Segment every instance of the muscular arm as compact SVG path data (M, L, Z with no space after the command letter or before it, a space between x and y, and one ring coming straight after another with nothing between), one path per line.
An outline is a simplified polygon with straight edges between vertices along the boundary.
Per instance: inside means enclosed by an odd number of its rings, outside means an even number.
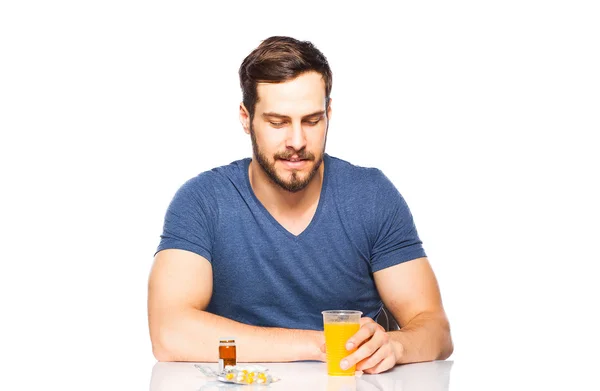
M356 368L367 373L379 373L387 370L398 364L446 359L451 355L453 348L448 320L443 309L438 285L427 258L419 258L375 272L374 277L377 288L384 303L392 313L401 326L401 330L387 332L370 318L366 317L361 319L361 326L358 332L348 340L346 347L349 351L357 347L355 351L341 361L340 366L344 369L356 364Z
M427 258L418 258L374 273L374 279L383 302L392 313L402 328L398 331L393 331L388 333L390 340L396 351L397 364L445 359L451 355L453 347L448 320L442 305L441 296L436 278Z
M238 360L242 362L261 362L311 360L326 360L320 348L324 341L323 333L317 331L259 327L243 324L205 311L211 299L213 278L211 265L208 260L192 252L172 249L160 251L156 256L149 280L148 297L148 317L151 341L154 355L160 361L216 361L218 357L218 342L220 337L231 336L236 338Z

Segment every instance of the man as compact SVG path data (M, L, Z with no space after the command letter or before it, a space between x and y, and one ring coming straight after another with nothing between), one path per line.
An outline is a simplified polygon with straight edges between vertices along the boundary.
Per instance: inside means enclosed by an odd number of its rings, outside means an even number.
M185 183L173 198L165 217L164 229L150 276L148 306L150 333L155 357L162 361L216 361L218 339L223 336L236 336L239 362L325 360L321 311L329 309L353 309L362 311L361 328L347 343L347 350L357 349L341 361L342 368L357 364L357 370L377 374L397 364L448 358L452 351L451 335L436 280L421 244L408 207L394 186L379 170L359 167L325 154L327 131L332 112L331 98L332 74L326 59L312 44L285 37L272 37L262 42L243 62L239 72L243 98L240 108L240 120L252 143L254 156L201 174ZM387 332L373 320L382 308L382 301L401 325L401 330Z

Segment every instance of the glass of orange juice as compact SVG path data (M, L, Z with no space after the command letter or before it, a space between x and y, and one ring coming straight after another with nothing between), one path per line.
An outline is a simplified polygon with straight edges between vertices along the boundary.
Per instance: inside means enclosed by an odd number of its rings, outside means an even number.
M340 364L341 360L351 354L354 351L348 351L345 346L349 338L353 336L360 328L360 320L362 313L361 311L347 310L330 310L326 311L322 311L324 324L324 329L326 348L326 352L328 375L333 376L353 376L355 373L355 365L345 370L341 369Z

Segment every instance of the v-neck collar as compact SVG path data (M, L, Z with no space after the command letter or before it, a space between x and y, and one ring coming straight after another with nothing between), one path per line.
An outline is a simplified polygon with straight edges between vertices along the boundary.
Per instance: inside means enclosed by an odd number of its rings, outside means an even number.
M316 225L322 212L324 202L328 183L330 160L328 155L324 153L323 162L324 166L323 175L323 181L320 193L318 204L314 214L311 220L305 229L297 235L295 235L286 229L282 224L278 222L257 197L250 183L249 174L249 166L252 160L251 158L246 160L246 163L244 169L244 174L248 191L259 209L274 226L285 235L291 239L298 240L307 235L310 230Z

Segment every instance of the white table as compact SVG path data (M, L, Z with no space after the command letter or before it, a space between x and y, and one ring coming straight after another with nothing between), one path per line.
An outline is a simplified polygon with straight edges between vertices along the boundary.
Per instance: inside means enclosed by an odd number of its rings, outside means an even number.
M350 377L329 377L326 372L326 364L320 362L264 363L260 364L267 367L272 375L279 377L281 380L266 387L257 385L233 385L219 382L212 378L205 376L194 364L205 365L217 371L217 363L179 363L157 362L153 368L150 386L150 391L188 391L232 390L247 391L274 390L331 391L445 391L449 390L450 371L453 365L453 361L436 361L432 362L411 364L398 366L384 373L375 375L362 375Z

